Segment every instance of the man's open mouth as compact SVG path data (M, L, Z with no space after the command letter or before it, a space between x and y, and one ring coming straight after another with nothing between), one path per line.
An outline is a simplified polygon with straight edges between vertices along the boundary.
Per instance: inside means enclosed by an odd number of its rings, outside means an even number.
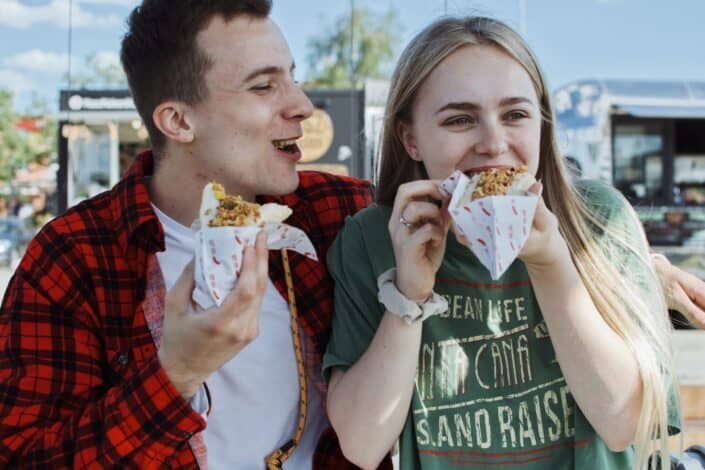
M298 145L296 143L297 139L290 139L286 140L277 140L273 141L273 145L279 150L292 154L299 151Z

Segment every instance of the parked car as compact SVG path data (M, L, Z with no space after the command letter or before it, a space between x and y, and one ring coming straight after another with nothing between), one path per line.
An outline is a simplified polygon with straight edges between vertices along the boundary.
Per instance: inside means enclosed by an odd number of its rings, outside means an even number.
M9 266L14 267L24 253L27 246L33 235L32 231L28 226L26 220L15 217L5 217L0 219L0 265Z

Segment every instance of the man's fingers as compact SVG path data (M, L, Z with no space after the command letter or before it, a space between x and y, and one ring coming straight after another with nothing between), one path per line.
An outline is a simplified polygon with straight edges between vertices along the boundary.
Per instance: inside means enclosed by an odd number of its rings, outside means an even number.
M705 311L705 281L702 280L694 276L689 276L689 281L687 285L683 286L686 293L691 300L698 306Z
M266 288L266 285L268 277L268 239L267 235L264 231L260 231L257 236L255 247L256 255L257 277L258 283L261 288Z
M672 294L675 309L685 316L690 322L694 326L701 329L705 329L705 311L701 309L695 304L691 300L687 294L682 289L676 289Z
M688 280L687 284L682 286L684 291L683 295L688 298L685 306L688 311L687 316L694 325L701 329L705 329L705 282L694 276L688 276Z
M167 313L173 313L182 314L186 312L191 301L191 297L194 287L194 270L195 263L193 258L185 267L178 279L167 294L165 301L165 309Z

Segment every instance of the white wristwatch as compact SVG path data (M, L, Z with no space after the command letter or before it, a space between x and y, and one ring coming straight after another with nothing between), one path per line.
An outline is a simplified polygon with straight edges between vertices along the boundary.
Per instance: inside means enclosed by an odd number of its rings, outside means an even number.
M392 268L382 273L378 278L378 301L385 306L389 312L399 316L408 324L416 322L421 322L430 317L444 312L448 310L448 303L446 299L433 291L429 298L422 302L416 302L409 299L400 292L396 285L396 268Z

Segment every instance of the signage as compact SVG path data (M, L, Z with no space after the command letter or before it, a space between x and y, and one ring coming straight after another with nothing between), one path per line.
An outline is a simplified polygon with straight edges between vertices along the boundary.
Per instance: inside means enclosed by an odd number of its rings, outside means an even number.
M333 122L329 114L324 110L319 108L315 108L312 115L307 119L302 122L303 132L303 137L297 142L302 152L302 157L301 162L306 163L315 161L320 159L330 148L334 138L334 131Z

